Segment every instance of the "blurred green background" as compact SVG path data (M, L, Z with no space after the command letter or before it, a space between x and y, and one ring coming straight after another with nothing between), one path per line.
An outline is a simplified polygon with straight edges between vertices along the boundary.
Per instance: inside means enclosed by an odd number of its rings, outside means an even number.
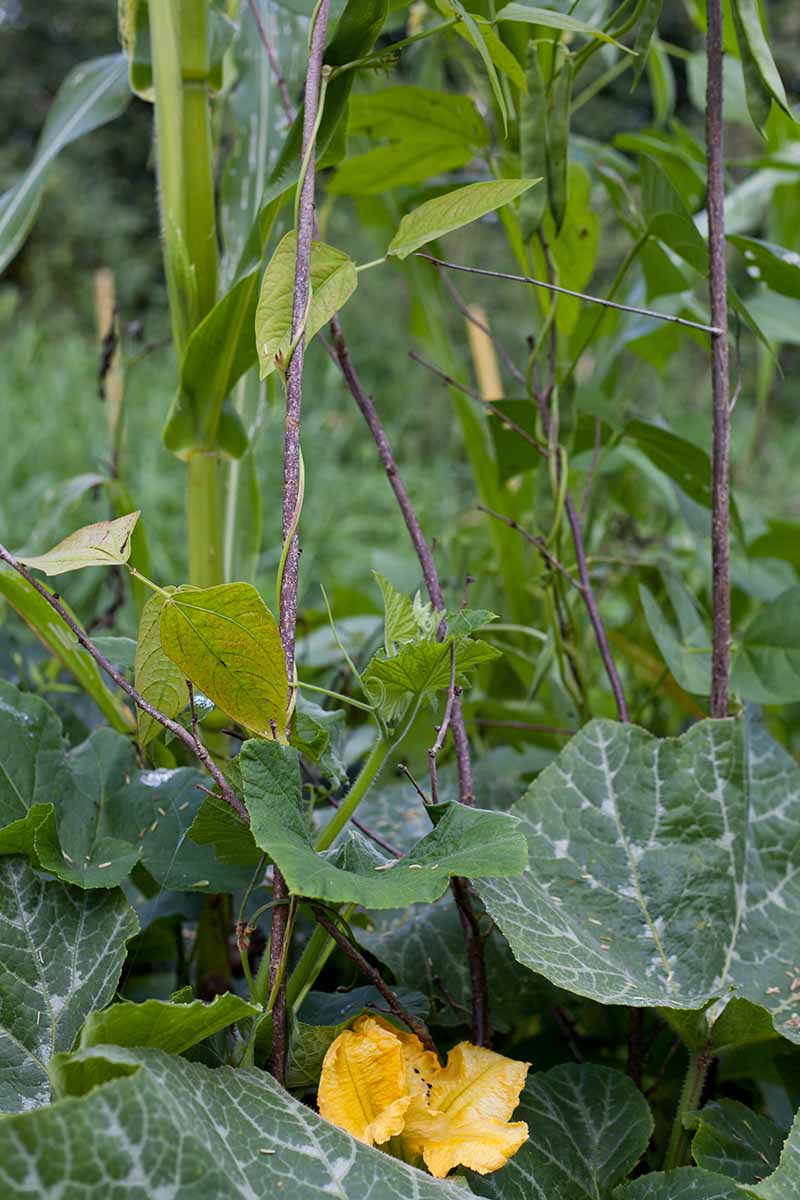
M185 578L184 467L163 448L160 433L175 383L159 243L149 106L135 99L123 117L72 145L56 162L33 233L0 282L0 433L3 488L0 494L0 530L7 545L39 549L78 523L107 515L104 495L88 493L72 506L69 480L103 468L110 455L97 383L98 349L93 308L93 271L102 266L114 271L125 337L127 430L123 472L135 504L143 510L157 578L169 581ZM446 390L407 358L416 317L400 272L388 268L364 274L344 321L358 368L377 400L426 531L437 542L445 576L454 588L467 571L480 576L489 543ZM370 593L369 570L381 570L402 587L417 586L418 570L367 431L320 344L310 350L304 418L305 459L309 466L303 524L303 581L305 605L319 606L318 583ZM118 49L115 4L110 0L82 0L79 5L0 0L0 173L7 186L30 160L50 102L67 71L76 63ZM744 387L735 412L736 480L742 509L782 517L800 516L800 494L793 484L800 441L796 419L798 350L787 344L758 404L753 338L743 338ZM661 371L626 352L613 394L602 402L665 423L699 444L708 446L708 389L703 346L691 343ZM603 140L646 125L651 114L644 80L633 95L625 75L582 108L574 120L577 134ZM259 443L258 465L265 496L265 526L258 582L270 594L278 549L281 417L273 396ZM529 302L519 289L472 278L458 281L466 298L482 305L511 350L521 360L531 331ZM631 467L630 509L608 526L607 554L661 539L677 512L639 503L637 475ZM796 92L800 81L800 10L794 0L768 0L775 52L788 87ZM361 261L373 258L379 245L356 207L345 201L327 215L327 238ZM512 268L498 230L484 222L479 239L467 232L449 239L448 252L456 259ZM591 287L601 292L620 260L627 238L598 190L602 248ZM699 37L679 0L668 0L660 27L662 38L697 51ZM684 65L676 58L677 116L698 136L703 117L691 103ZM738 123L729 128L728 153L745 162L761 151L757 135ZM446 314L461 356L462 379L470 379L470 363L462 319L450 308ZM403 12L384 37L400 37Z

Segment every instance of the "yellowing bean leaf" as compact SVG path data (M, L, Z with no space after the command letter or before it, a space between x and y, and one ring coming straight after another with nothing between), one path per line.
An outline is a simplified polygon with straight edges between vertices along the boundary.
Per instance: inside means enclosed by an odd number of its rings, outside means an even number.
M284 655L276 621L256 589L248 584L239 582L203 589L179 589L164 604L160 619L161 644L165 652L187 677L224 712L241 725L262 737L271 738L273 723L279 736L285 736L288 689Z
M514 200L540 180L534 179L507 179L467 185L426 202L403 217L387 253L403 259L425 244L476 220Z
M135 660L135 686L144 698L162 713L171 718L176 717L188 703L189 698L185 675L171 659L165 654L161 644L160 621L165 600L162 594L153 594L144 605L140 621ZM143 748L161 731L161 725L143 711L138 711L139 739Z
M296 234L292 231L284 236L276 248L264 275L255 318L255 334L260 366L260 376L263 380L286 359L291 343L292 312L296 250ZM311 297L305 329L306 342L347 302L357 285L357 275L354 264L346 254L322 242L314 242L312 246L310 275Z
M131 536L141 513L137 511L114 520L98 522L79 529L44 554L20 559L26 566L43 571L48 577L91 566L106 566L123 564L128 560L131 550Z

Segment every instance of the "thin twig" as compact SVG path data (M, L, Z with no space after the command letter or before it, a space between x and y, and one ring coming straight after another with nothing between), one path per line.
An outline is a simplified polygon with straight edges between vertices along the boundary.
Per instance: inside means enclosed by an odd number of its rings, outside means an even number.
M473 399L479 402L485 410L505 424L530 445L541 455L546 457L549 453L546 447L493 403L484 399L477 390L471 388L452 377L448 373L426 359L413 349L407 353L412 360L422 366L440 379L443 383L454 387Z
M319 101L323 79L323 64L330 0L321 0L316 13L310 43L305 85L305 101L302 146L305 173L302 179L296 221L296 250L291 331L293 350L286 374L286 417L284 442L283 535L286 552L280 584L280 631L289 681L294 678L298 583L300 549L297 529L302 483L302 465L300 441L305 343L303 329L310 291L310 260L315 221L315 141ZM272 1013L273 1032L271 1072L279 1083L285 1083L287 1055L286 1000L286 974L284 967L287 959L290 913L285 905L277 905L273 914L269 956L270 995L274 997ZM273 880L273 900L285 899L289 893L285 880L276 865Z
M191 718L191 725L192 733L196 740L199 740L198 729L198 722L194 691L193 685L188 678L185 681L189 697Z
M191 750L219 788L221 796L245 823L249 825L249 813L230 786L219 768L202 742L180 724L164 715L143 697L96 647L56 596L40 583L4 546L0 545L0 558L25 579L43 598L71 630L78 641L102 669L136 706L161 725Z
M434 1041L426 1024L405 1009L396 994L385 981L377 968L372 965L346 935L322 909L312 904L311 908L315 919L336 943L343 952L370 981L386 1001L393 1014L400 1020L415 1034L426 1049L438 1054Z
M443 269L439 269L439 275L442 282L461 314L473 325L490 338L506 368L515 380L525 386L526 380L523 372L518 367L509 353L495 334L490 330L489 326L480 319L472 308L466 304L452 281Z
M357 405L369 428L399 507L421 568L431 602L437 611L445 611L444 597L433 556L397 467L391 447L372 398L363 386L352 361L340 322L337 315L330 323L333 346L331 352ZM477 923L467 885L461 880L453 878L450 885L464 932L471 982L472 1028L473 1041L480 1045L490 1045L491 1035L483 941L476 932ZM459 801L469 806L474 805L474 787L470 747L460 700L457 696L453 705L451 723L459 782ZM440 640L446 636L446 622L442 620L438 633Z
M565 507L573 538L579 575L582 585L582 595L595 635L599 650L614 696L620 721L627 723L629 719L628 709L622 685L610 647L594 593L587 564L581 519L576 509L571 495L568 490L565 499Z
M455 640L450 643L450 672L446 703L442 721L438 728L435 740L428 752L431 787L431 804L439 804L438 782L437 757L444 744L450 724L454 705L459 692L456 686L456 667Z
M601 433L602 423L600 417L595 416L594 442L591 462L587 474L582 493L579 512L582 523L585 517L589 494L597 466L599 458L601 446Z
M598 647L614 696L620 721L627 723L629 719L628 709L620 677L613 656L595 597L587 564L582 522L569 489L567 487L564 500L565 509L570 527L575 550L582 597L594 632ZM550 347L549 360L550 380L546 395L538 392L536 396L544 431L548 439L548 444L552 443L552 425L549 403L556 367L557 341L553 340ZM557 453L555 462L556 476L559 480L563 468L561 455ZM552 275L553 269L552 260L543 241L548 272Z
M522 526L514 519L506 516L484 505L478 505L477 510L485 513L518 533L536 549L550 566L559 571L578 592L584 592L584 585L573 576L547 548L543 538L533 535Z
M555 1019L571 1053L575 1062L581 1064L585 1061L577 1040L576 1031L577 1022L574 1016L565 1007L557 1005L552 1010Z
M729 564L729 495L730 443L729 366L726 247L724 213L723 58L722 0L708 0L706 121L705 128L708 175L707 191L710 307L715 329L711 347L711 374L713 402L712 473L712 643L710 717L727 717L728 705L731 628Z
M438 267L499 279L526 284L613 309L651 318L697 330L717 336L723 332L719 327L696 322L670 314L667 314L641 307L622 304L607 299L576 291L530 277L475 267L443 260L423 252L417 252L415 256L431 262Z
M350 819L352 825L377 845L393 857L398 859L403 857L403 852L396 847L376 831L362 822L353 815ZM328 796L328 802L337 810L340 806L340 802L332 797Z
M562 737L571 737L575 735L576 730L510 719L500 719L474 718L474 724L484 727L492 727L516 729Z
M294 120L294 111L287 85L281 71L279 63L271 43L263 16L260 11L259 0L250 0L250 7L257 26L262 43L266 51L272 73L281 96L284 109L289 120Z
M407 778L412 785L419 798L426 807L431 804L431 799L424 792L408 767L405 763L397 763L397 770Z

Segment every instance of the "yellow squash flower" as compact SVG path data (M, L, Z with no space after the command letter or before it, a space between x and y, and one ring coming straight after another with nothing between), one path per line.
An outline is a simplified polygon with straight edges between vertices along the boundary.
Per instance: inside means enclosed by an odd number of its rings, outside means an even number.
M464 1041L451 1050L444 1068L433 1053L425 1050L416 1035L398 1030L379 1017L361 1017L333 1042L325 1057L320 1080L318 1102L321 1115L371 1145L376 1144L406 1161L425 1164L433 1176L443 1178L457 1165L484 1174L501 1168L528 1138L528 1128L524 1122L510 1122L530 1065L513 1060Z

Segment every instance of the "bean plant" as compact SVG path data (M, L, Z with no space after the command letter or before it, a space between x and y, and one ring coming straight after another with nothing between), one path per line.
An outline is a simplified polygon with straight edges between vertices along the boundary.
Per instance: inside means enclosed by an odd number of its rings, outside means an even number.
M109 455L99 486L106 516L31 552L0 547L0 594L46 648L36 667L0 683L0 1178L9 1197L487 1197L503 1200L789 1200L800 1187L800 771L793 754L800 692L798 526L733 485L756 465L800 299L800 137L759 0L685 0L686 45L667 39L664 0L495 4L495 0L120 0L120 53L76 66L57 92L29 170L0 200L0 260L5 267L26 241L55 158L75 139L124 116L131 94L151 105L164 278L177 374L163 405L165 447L185 465L187 575L158 578L149 525L126 476L127 377L134 365L112 300L98 301ZM355 404L408 538L414 588L381 574L311 598L303 578L304 494L318 464L303 455L303 415L317 403L311 369L343 406ZM448 468L466 473L470 507L452 528L421 520L385 423L380 388L347 339L376 320L369 299L405 294L408 328L393 329L388 372L405 378L408 411L435 406ZM623 85L635 96L643 127L587 133L588 107ZM72 572L112 578L117 598L97 633ZM92 717L67 721L50 700L58 687ZM265 412L285 413L280 439L265 433ZM259 491L266 461L281 496ZM330 506L348 509L346 471ZM281 539L266 545L277 503Z

